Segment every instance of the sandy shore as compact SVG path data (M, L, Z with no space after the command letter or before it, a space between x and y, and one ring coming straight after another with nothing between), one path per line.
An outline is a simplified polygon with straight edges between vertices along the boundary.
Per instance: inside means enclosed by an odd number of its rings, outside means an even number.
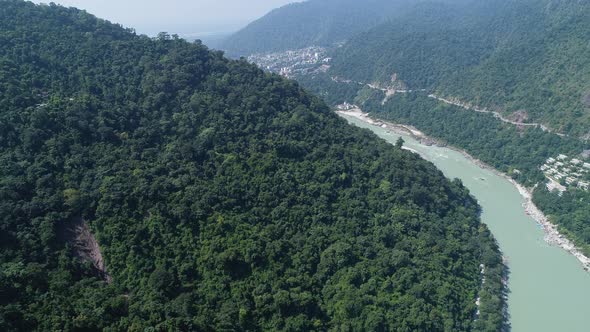
M527 189L506 174L501 172L468 154L466 151L453 147L448 146L446 147L461 153L471 161L480 167L489 170L506 179L514 185L525 200L523 206L527 214L535 220L543 228L545 235L544 240L551 245L557 246L567 251L578 259L586 271L590 271L590 258L586 256L568 239L558 231L557 225L551 223L547 217L542 212L532 201L532 194L535 188ZM336 114L354 117L369 124L388 129L399 134L408 134L417 140L428 139L426 135L411 126L401 125L370 118L369 114L364 112L359 108L350 108L352 109L337 111Z
M354 108L348 110L336 111L336 113L357 118L363 121L372 125L378 126L389 129L399 134L409 134L414 138L418 140L428 138L426 135L414 127L409 125L405 125L397 124L392 123L381 120L375 120L369 117L369 114L362 112L362 110L358 108Z

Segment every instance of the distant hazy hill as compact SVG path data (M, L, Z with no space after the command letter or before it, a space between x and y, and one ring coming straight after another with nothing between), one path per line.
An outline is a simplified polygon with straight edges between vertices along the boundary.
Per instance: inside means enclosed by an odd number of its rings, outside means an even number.
M226 40L221 47L231 56L243 56L261 52L279 51L302 48L313 45L330 45L336 42L341 42L357 33L381 23L391 15L405 6L404 1L396 0L312 0L306 2L290 4L272 11L267 15L252 23Z
M229 32L219 32L221 33L199 34L192 34L182 35L181 37L191 42L197 40L201 40L201 42L211 49L215 49L216 50L220 48L223 43L228 37L233 34Z
M485 226L479 222L477 203L459 181L449 181L431 164L412 153L390 145L338 118L321 100L307 93L295 83L267 73L243 61L231 61L201 45L163 34L152 40L78 10L14 0L0 0L0 331L391 331L497 331L502 322L501 263L499 252ZM480 273L480 264L485 264L485 284Z
M394 72L412 88L427 88L442 94L510 113L525 110L531 121L542 122L559 131L579 136L589 133L590 115L590 18L590 4L586 1L554 0L496 0L456 4L423 4L406 13L403 18L377 26L351 39L334 57L333 74L364 81L388 81Z

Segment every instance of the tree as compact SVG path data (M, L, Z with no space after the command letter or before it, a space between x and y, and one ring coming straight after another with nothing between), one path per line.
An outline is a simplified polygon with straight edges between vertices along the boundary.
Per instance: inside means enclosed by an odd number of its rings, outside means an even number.
M404 143L405 143L404 139L401 137L399 137L396 141L395 146L400 149L402 148Z

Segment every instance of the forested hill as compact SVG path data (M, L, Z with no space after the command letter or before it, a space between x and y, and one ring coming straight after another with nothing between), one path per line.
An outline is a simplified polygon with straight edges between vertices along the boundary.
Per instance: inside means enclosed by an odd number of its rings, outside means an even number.
M589 134L590 116L590 17L590 3L586 1L558 0L495 0L460 3L422 4L399 19L375 27L351 39L334 57L332 74L356 80L388 82L394 73L411 88L425 88L447 97L455 97L467 102L511 114L517 112L528 116L528 121L545 123L555 131L579 137Z
M244 61L231 61L201 45L163 34L152 40L78 10L13 0L0 0L0 331L111 331L368 330L437 331L498 330L501 323L501 263L498 250L485 226L479 223L477 203L459 181L448 181L433 165L406 151L388 145L367 131L350 127L318 99L306 93L295 83L264 72ZM485 265L485 284L481 284L480 266ZM474 322L477 296L482 300Z
M290 4L272 11L263 17L253 22L227 39L220 48L232 56L247 56L254 53L284 51L317 45L328 46L338 42L342 42L358 33L383 22L396 12L405 7L405 1L395 0L367 0L363 1L353 0L312 0L303 2Z

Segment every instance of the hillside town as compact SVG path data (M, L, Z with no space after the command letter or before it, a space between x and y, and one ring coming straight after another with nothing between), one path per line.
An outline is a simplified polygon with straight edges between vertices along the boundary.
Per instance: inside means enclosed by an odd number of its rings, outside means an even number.
M252 55L248 57L248 61L256 64L265 70L279 74L288 78L292 78L297 75L308 74L317 71L326 72L330 67L331 58L327 56L327 51L324 47L313 46L307 48L282 52L257 54Z
M540 169L541 169L549 181L547 185L549 190L558 190L562 192L572 187L576 187L585 190L590 190L590 163L576 158L571 158L563 153L554 158L548 158L545 163Z

